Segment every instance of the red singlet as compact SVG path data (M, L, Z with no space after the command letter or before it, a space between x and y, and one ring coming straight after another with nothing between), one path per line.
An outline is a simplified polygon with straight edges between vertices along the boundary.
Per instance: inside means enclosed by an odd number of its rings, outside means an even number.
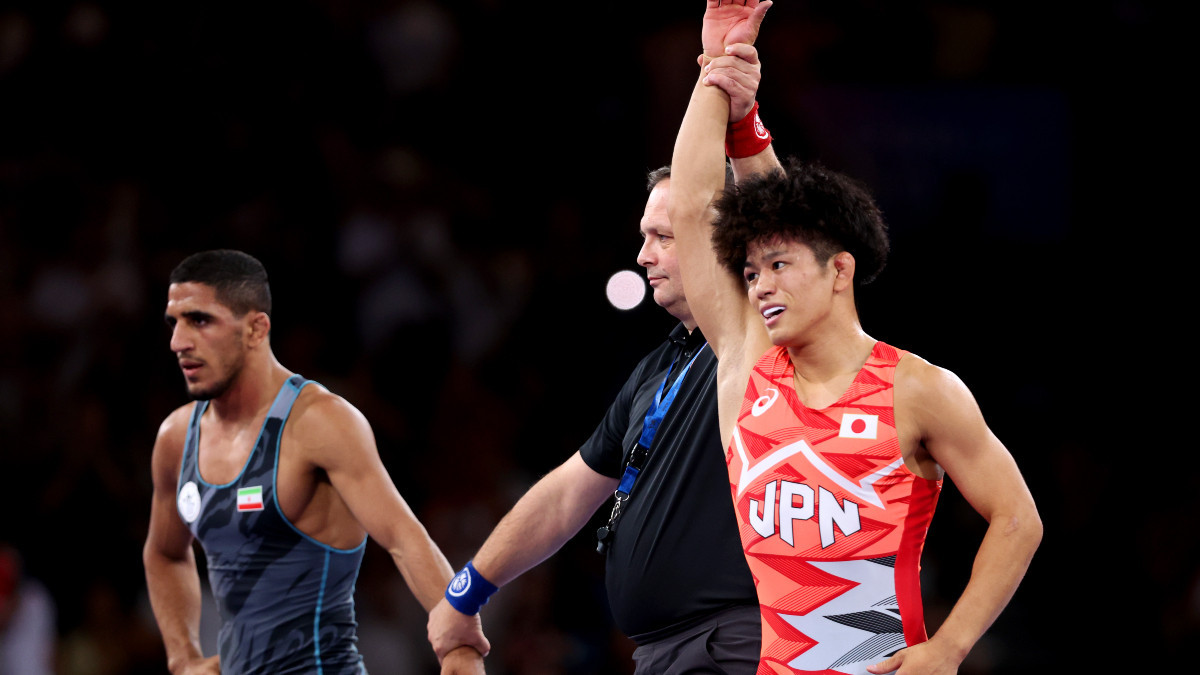
M801 403L795 389L792 363L784 347L770 348L753 369L727 458L731 486L743 547L757 587L763 626L759 675L775 673L866 673L865 667L904 647L926 641L919 575L921 551L942 483L916 476L903 464L895 424L893 393L895 367L905 353L878 341L866 363L842 398L828 408L814 411Z

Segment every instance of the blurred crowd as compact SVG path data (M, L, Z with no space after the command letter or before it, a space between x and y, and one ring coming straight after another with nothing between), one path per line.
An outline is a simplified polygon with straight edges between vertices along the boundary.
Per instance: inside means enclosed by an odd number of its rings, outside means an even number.
M0 675L161 673L166 665L146 597L141 562L150 496L149 454L158 423L186 398L161 319L167 273L186 254L208 248L240 248L265 262L275 294L272 343L283 364L330 387L366 413L393 479L455 567L463 565L519 494L586 440L630 368L672 325L650 301L624 313L605 304L603 281L617 269L634 269L645 172L666 162L691 84L702 4L539 6L505 0L203 3L18 0L0 6ZM1138 69L1155 59L1166 18L1156 3L1115 0L1080 11L1033 2L777 1L762 32L762 115L782 151L819 159L871 185L893 228L893 263L860 303L868 332L955 370L979 396L988 420L1021 464L1047 524L1045 542L1016 600L962 672L1032 672L1079 657L1080 643L1115 629L1162 664L1200 634L1200 583L1194 527L1182 538L1176 524L1198 514L1185 489L1162 498L1176 520L1134 516L1121 431L1097 403L1110 344L1128 345L1137 330L1128 322L1101 323L1113 300L1099 257L1123 255L1107 237L1118 224L1146 214L1120 195L1146 186L1104 168L1142 163L1168 135L1156 123L1161 94ZM499 593L483 612L493 651L489 673L626 673L633 644L612 629L605 607L602 563L585 530L560 553ZM371 546L357 587L361 645L371 673L434 672L421 610L383 552ZM924 568L931 629L963 586L982 524L950 487L931 532Z

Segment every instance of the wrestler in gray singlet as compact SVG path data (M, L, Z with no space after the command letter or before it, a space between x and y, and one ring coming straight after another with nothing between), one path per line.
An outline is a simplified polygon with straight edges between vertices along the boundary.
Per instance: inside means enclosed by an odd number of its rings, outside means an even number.
M308 381L296 374L287 380L274 401L241 475L226 485L212 485L201 478L198 467L199 423L209 402L197 401L188 428L177 495L179 513L205 551L209 578L222 618L218 641L222 672L246 675L254 673L288 673L357 674L366 672L357 649L353 592L366 541L351 550L332 548L300 532L283 514L276 498L276 474L282 430L297 396Z

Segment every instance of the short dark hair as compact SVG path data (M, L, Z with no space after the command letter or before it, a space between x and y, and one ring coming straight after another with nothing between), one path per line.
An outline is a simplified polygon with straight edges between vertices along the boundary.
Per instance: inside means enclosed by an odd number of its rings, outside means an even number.
M855 285L870 283L884 268L890 247L886 225L879 210L867 189L857 181L815 163L788 158L783 161L784 169L752 177L726 189L715 202L717 212L712 239L714 248L722 265L738 276L742 275L749 244L775 238L797 241L810 247L819 263L824 264L839 251L848 251L855 259Z
M213 287L218 301L227 307L237 316L243 316L250 311L260 311L271 315L271 295L267 273L263 265L253 256L237 250L220 249L196 253L187 257L174 268L169 277L170 284L187 283L200 283Z
M649 172L647 178L647 190L652 191L662 181L671 177L671 165L665 165ZM734 184L734 176L731 167L727 161L725 169L726 169L725 183L727 187Z

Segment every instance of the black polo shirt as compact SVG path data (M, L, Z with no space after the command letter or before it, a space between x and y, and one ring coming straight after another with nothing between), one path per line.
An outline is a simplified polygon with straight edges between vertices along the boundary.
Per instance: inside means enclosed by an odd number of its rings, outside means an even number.
M716 611L738 604L757 604L756 590L740 544L724 453L719 434L716 392L717 361L697 328L689 335L682 323L673 330L669 339L639 362L591 438L581 448L582 459L594 470L611 478L623 475L626 454L639 439L647 410L670 369L673 379L693 355L698 353L657 433L607 551L606 582L610 605L618 627L640 644L678 631Z

